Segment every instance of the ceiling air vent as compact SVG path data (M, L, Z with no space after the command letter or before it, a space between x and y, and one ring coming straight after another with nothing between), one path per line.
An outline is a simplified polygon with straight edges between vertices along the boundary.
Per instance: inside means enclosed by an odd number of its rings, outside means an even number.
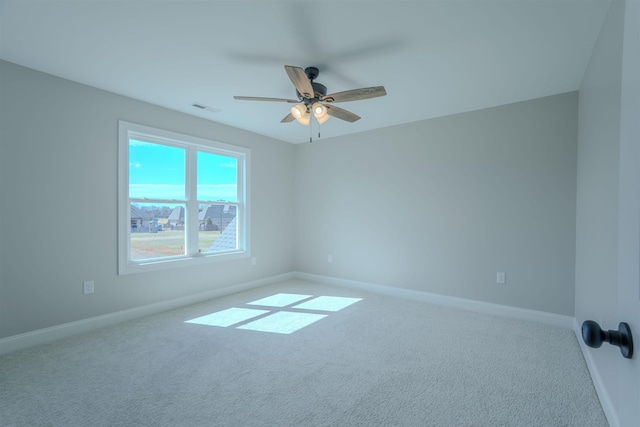
M196 108L214 113L221 111L221 110L216 108L207 106L200 103L194 102L191 105Z

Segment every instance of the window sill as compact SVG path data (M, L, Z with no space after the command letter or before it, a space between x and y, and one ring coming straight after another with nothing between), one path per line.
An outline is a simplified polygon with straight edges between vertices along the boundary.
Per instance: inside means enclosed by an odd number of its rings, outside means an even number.
M201 254L169 258L165 258L154 260L147 260L139 262L130 262L124 265L119 265L118 271L118 275L124 275L157 271L176 268L235 260L251 257L247 251L239 251L211 254L205 253Z

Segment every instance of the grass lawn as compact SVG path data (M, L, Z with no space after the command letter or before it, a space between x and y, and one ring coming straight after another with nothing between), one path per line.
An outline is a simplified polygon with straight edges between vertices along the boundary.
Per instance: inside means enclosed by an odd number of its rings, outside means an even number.
M149 257L149 254L156 254L158 256L179 255L184 254L185 236L184 230L167 230L154 233L131 233L131 249L133 254L135 252L148 254L143 258ZM211 245L220 235L220 231L199 231L199 248L202 252L206 252Z

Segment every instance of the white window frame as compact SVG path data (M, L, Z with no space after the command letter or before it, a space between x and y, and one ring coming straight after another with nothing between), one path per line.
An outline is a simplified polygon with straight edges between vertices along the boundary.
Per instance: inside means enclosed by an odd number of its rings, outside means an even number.
M118 151L118 275L146 272L191 265L250 257L250 211L249 207L250 195L250 149L128 122L119 120ZM131 231L131 214L129 192L129 139L135 139L183 148L186 149L186 208L185 222L187 251L186 255L157 258L138 261L132 260L130 255ZM238 162L237 182L239 197L237 201L238 209L237 213L238 249L224 252L202 253L198 252L198 203L196 192L196 154L198 149L213 153L236 158Z

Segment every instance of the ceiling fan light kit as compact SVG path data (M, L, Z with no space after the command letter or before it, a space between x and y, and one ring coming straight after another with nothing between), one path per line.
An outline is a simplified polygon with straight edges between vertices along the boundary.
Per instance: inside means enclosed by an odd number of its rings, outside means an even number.
M287 123L295 120L304 125L309 125L311 116L310 110L320 125L325 122L332 116L348 122L355 122L361 118L357 115L344 109L323 103L331 103L353 101L367 99L387 95L383 86L355 89L326 95L327 87L313 80L320 74L317 67L308 67L304 70L299 67L284 65L285 70L295 88L298 100L278 98L235 96L235 100L242 100L284 102L297 104L290 108L290 113L282 119L280 123Z

